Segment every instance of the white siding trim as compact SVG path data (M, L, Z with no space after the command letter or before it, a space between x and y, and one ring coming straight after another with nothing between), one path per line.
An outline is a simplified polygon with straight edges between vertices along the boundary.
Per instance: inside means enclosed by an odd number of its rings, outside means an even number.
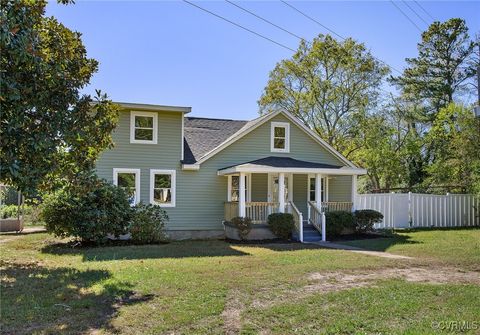
M150 203L156 205L158 205L162 207L175 207L176 205L176 171L174 170L166 170L154 169L150 169ZM167 204L163 204L155 202L154 199L154 178L156 174L167 174L171 176L171 203Z
M113 168L113 184L118 187L118 174L121 173L131 173L135 174L135 198L134 203L137 204L140 202L140 177L141 171L140 169L120 168Z
M130 113L130 143L135 144L157 144L158 140L158 113L154 112L132 111ZM135 137L135 117L138 116L153 117L153 138L150 142L150 140L136 140ZM182 147L183 149L183 144Z
M183 162L184 158L184 113L182 113L181 136L181 159Z
M270 136L271 140L270 139L271 148L270 146L271 152L273 152L290 153L290 124L287 122L271 122L271 132ZM285 148L282 149L274 147L274 142L275 136L274 132L275 128L284 128L285 130Z

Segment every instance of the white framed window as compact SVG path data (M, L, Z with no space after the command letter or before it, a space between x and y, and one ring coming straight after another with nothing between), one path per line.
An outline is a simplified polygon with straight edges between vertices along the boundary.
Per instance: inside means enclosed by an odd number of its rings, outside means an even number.
M288 153L290 150L290 124L286 122L271 122L271 152L283 152Z
M227 198L229 202L238 202L239 200L240 175L231 175L229 176L228 177L228 191ZM251 199L251 175L246 173L245 178L245 201L250 203Z
M153 112L130 111L130 143L151 144L157 144L158 134L158 113Z
M140 169L118 168L113 168L113 184L125 190L129 196L129 200L132 205L136 204L140 202Z
M316 179L314 175L310 175L308 178L308 182L307 189L308 193L307 196L307 200L315 202L316 200L316 194L315 187ZM320 196L321 202L327 202L328 200L327 194L328 190L327 186L328 182L328 177L322 177L321 180L321 194Z
M150 169L150 203L153 204L159 205L163 207L175 207L176 199L176 170L162 170Z

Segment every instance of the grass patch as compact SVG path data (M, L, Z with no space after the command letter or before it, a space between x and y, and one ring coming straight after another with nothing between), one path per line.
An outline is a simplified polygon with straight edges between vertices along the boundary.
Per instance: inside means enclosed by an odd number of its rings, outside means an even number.
M345 241L340 243L358 247L369 250L382 251L387 251L393 253L415 257L433 262L458 266L467 267L480 270L480 228L444 228L442 229L424 229L398 230L394 236L390 238L383 238L367 240Z
M427 265L431 255L408 249L422 247L431 250L448 234L454 239L464 239L464 231L451 231L425 238L422 232L409 232L411 239L419 243L397 244L401 251L420 258L412 261L386 259L336 250L321 249L307 244L266 244L252 245L232 244L221 241L189 241L147 246L115 246L74 249L63 241L43 233L24 235L0 235L1 292L2 332L20 334L69 333L73 334L97 330L101 333L150 334L173 332L177 334L223 334L227 332L255 333L267 329L274 333L297 332L310 334L325 333L428 332L430 320L445 318L479 319L479 287L473 285L408 283L400 279L391 279L372 283L373 287L356 288L322 294L316 290L295 300L297 290L311 285L311 273L369 273L382 270ZM447 253L434 252L437 266L442 262L471 268L479 255L474 252L454 249ZM280 302L268 307L255 307L254 300ZM465 258L463 262L451 263L452 253ZM479 232L470 231L473 237Z
M244 315L246 322L243 330L243 334L255 334L262 330L274 334L294 333L299 334L436 334L442 330L435 328L435 322L455 320L466 320L472 323L480 317L478 301L480 301L480 290L474 285L437 285L406 283L400 280L391 280L382 282L376 287L355 289L327 294L318 294L303 300L299 303L286 303L265 309L250 308ZM478 330L473 328L465 333L475 334Z

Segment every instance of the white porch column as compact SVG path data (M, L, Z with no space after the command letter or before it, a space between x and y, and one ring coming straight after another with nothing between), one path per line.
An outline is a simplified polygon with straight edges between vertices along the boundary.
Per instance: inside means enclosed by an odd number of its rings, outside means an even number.
M279 207L279 211L280 213L284 213L285 211L285 173L279 173L278 183L278 191Z
M239 216L241 217L245 217L246 213L246 207L245 200L246 202L245 195L245 173L240 173L239 180L239 207L238 205L239 211Z
M352 188L351 195L352 201L351 199L352 205L352 212L356 210L356 205L357 187L357 175L352 175Z
M316 174L315 183L315 198L316 206L319 210L321 207L321 183L322 175L320 174Z

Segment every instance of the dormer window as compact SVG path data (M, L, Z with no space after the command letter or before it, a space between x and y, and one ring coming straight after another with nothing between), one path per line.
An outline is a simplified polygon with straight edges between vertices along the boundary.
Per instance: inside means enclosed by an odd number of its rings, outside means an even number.
M158 114L150 112L142 112L132 111L130 118L130 143L153 144L157 144L158 120Z
M283 152L288 153L290 148L290 144L289 140L290 136L290 127L289 123L283 122L271 122L271 152Z

